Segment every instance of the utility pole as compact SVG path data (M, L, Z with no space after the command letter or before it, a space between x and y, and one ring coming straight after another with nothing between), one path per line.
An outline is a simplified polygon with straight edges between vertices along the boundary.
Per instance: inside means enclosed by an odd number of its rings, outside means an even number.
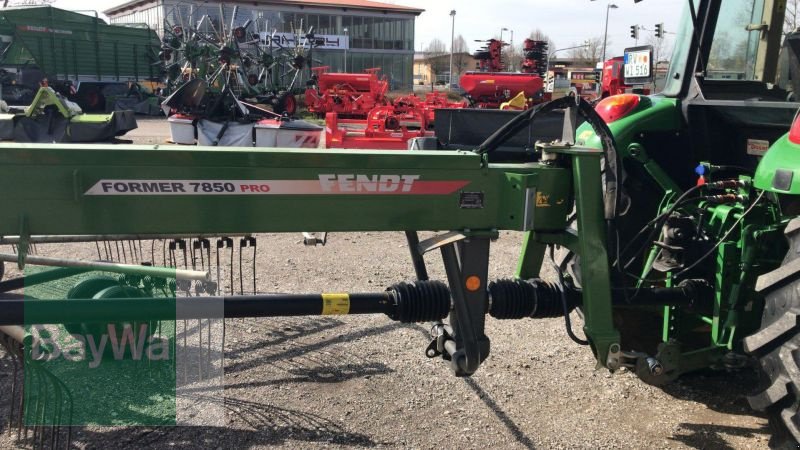
M346 40L346 45L344 51L344 73L347 73L347 50L349 46L349 39L348 28L345 27L343 30L345 34Z
M616 4L610 3L607 6L605 25L604 38L603 43L602 58L601 62L604 63L606 59L606 53L607 41L608 29L609 15L610 9L617 9L618 7Z
M449 89L452 90L453 86L453 65L454 43L454 23L456 12L456 10L451 10L450 15L452 19L451 32L451 47L450 51L449 76Z

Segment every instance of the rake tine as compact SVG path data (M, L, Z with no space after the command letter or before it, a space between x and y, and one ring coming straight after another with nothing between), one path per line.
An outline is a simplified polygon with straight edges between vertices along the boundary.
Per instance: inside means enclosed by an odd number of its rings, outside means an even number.
M239 254L239 269L240 291L240 295L243 295L243 249L245 245L245 238L240 239Z
M102 258L100 250L99 243L98 241L95 241L96 248L97 250L98 260L101 260Z
M252 268L253 280L253 295L256 295L257 291L256 268L257 245L257 241L255 237L252 237L251 239L253 250Z
M195 256L196 244L198 242L190 238L189 241L189 246L191 250L191 259L192 269L195 270L196 268L196 260Z

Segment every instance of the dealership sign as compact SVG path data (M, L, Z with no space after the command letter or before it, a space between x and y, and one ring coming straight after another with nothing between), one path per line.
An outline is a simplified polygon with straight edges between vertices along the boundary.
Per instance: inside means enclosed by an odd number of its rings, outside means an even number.
M309 45L313 41L314 47L321 49L349 49L349 40L347 35L325 35L315 34L312 39L308 39L304 36L300 37L301 41L300 44ZM283 47L293 47L297 46L297 34L293 33L275 33L273 34L262 32L261 37L262 41L274 48Z

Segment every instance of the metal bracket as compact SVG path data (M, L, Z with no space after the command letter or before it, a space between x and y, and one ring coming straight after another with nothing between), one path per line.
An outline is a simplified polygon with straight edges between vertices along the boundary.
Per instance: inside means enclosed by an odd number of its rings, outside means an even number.
M423 241L418 244L418 251L421 256L433 250L435 250L447 245L456 243L467 238L467 235L457 231L452 231L447 233L446 233L429 238Z
M487 285L490 237L472 237L468 240L461 240L440 247L453 301L453 309L450 315L450 323L455 341L445 340L443 347L451 359L451 366L457 376L468 376L474 373L490 352L490 341L484 333L485 327L485 316L488 305L488 294Z

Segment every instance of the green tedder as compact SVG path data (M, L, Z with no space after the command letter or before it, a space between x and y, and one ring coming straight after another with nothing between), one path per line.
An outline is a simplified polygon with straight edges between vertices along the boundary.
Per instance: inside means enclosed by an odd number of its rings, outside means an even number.
M229 236L242 236L240 253L255 244L252 233L309 231L405 231L418 280L393 285L383 292L352 294L225 294L220 276L208 278L198 263L193 271L121 264L62 261L66 267L25 273L24 277L1 282L0 331L29 346L31 324L65 324L73 329L97 330L77 325L98 322L127 323L212 317L212 303L221 304L226 318L295 315L384 313L396 321L433 323L428 357L444 357L457 376L471 376L488 356L491 342L484 332L486 314L498 319L564 317L569 338L589 347L600 365L612 371L627 368L648 384L663 385L693 370L760 368L763 382L749 399L753 408L769 412L780 436L800 441L800 326L800 118L800 32L784 29L786 2L775 0L688 0L663 92L650 96L627 94L604 99L595 108L571 96L522 113L472 151L301 151L297 150L47 145L5 145L0 148L0 243L16 245L15 263L22 267L40 261L28 251L39 242L97 242L100 260L128 242L169 241L170 261L150 261L157 266L179 266L172 253L199 250L209 260L234 245ZM501 160L493 151L542 112L564 111L564 138L527 149L528 162ZM501 229L526 232L517 273L506 279L488 280L489 247ZM90 270L123 273L117 277L85 278L58 299L35 295L24 298L10 293L21 287L35 293L37 286ZM648 82L653 75L652 55L640 47L626 51L626 71L633 82ZM442 254L448 282L428 280L424 255L435 250ZM575 309L582 315L584 340L573 332L569 314ZM556 268L556 279L540 279L543 262ZM417 231L445 231L420 243Z

